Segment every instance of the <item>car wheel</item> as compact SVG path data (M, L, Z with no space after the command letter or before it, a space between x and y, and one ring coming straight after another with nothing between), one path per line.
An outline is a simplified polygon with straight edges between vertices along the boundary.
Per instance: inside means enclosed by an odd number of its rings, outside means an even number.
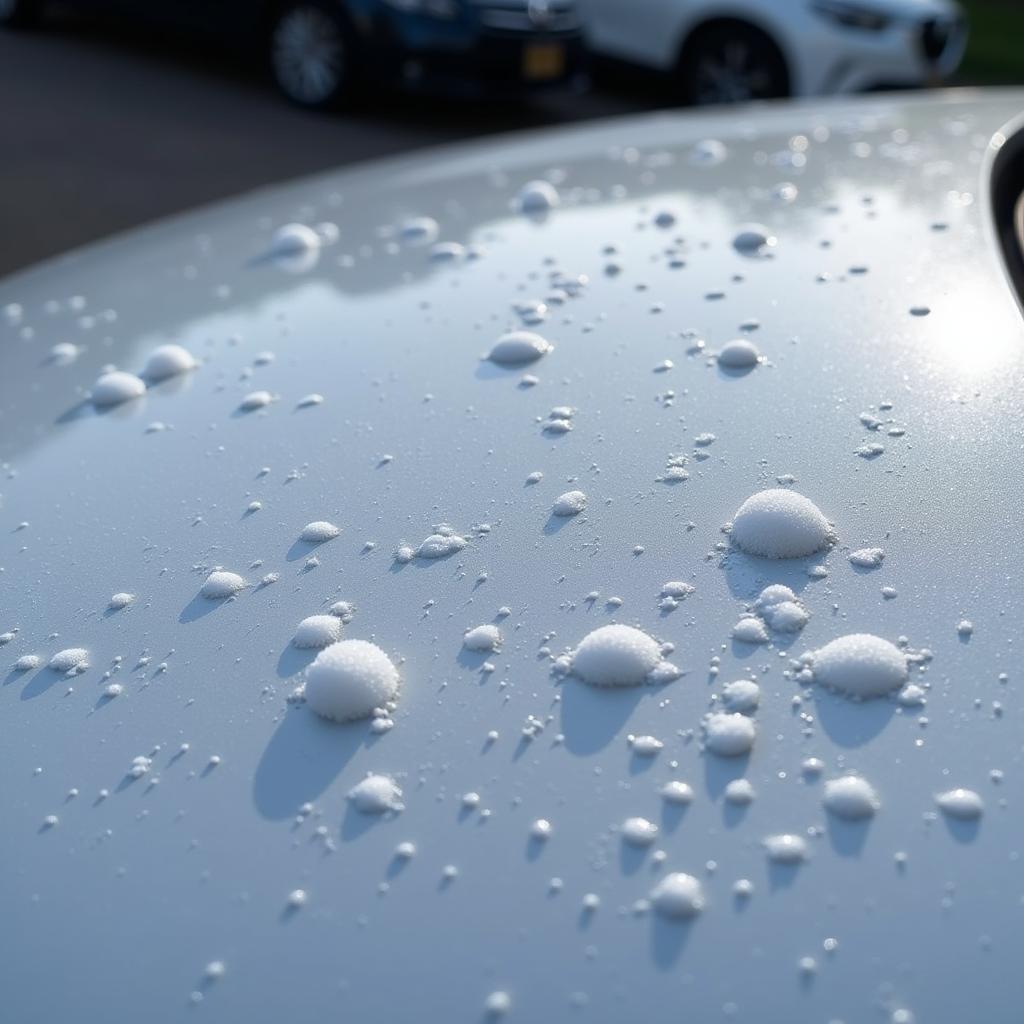
M785 59L772 39L753 26L737 22L709 26L696 32L685 46L680 61L679 76L683 101L695 105L732 103L789 96L789 77Z
M0 0L0 26L15 28L26 27L34 24L39 20L40 12L40 5L39 0Z
M271 26L269 45L270 68L277 86L290 101L307 108L322 109L337 106L349 98L355 79L355 50L352 46L348 27L334 4L306 1L284 5Z

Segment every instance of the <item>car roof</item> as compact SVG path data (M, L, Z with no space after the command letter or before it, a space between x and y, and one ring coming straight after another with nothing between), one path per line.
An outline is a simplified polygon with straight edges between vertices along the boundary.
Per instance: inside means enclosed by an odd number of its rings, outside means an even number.
M3 739L5 998L12 1021L50 1021L74 1015L266 1021L294 1012L386 1021L480 1019L490 994L508 992L516 1018L561 1021L574 1006L592 1019L877 1019L907 1008L921 1020L1006 1019L1014 995L1018 894L1020 552L1012 537L1020 496L1021 321L990 228L986 172L998 134L1022 109L1024 91L947 93L633 118L440 150L264 190L76 252L0 283L1 630ZM341 635L377 644L399 670L402 692L381 730L320 719L296 692L316 651L292 645L299 621L349 601ZM744 553L728 526L749 496L774 489L799 491L819 507L836 539L808 557L772 559ZM898 647L921 694L860 701L826 690L803 655L849 634L872 634ZM613 622L642 630L681 676L661 685L591 687L571 654L590 633ZM157 345L182 344L200 365L108 410L89 399L105 367L139 373ZM722 757L705 748L708 713L723 709L723 685L744 678L761 687L750 757ZM881 806L868 821L846 822L822 807L824 782L854 772L871 782ZM686 923L667 919L648 899L670 871L698 878L706 907ZM810 617L801 632L774 631L755 601L768 584L785 584ZM400 813L367 816L346 796L368 772L390 776L402 791ZM505 332L537 332L554 347L533 363L509 368L484 358ZM959 787L980 793L986 809L977 821L950 819L934 796ZM799 867L769 861L763 841L780 833L801 836L810 852ZM204 599L203 582L220 567L250 584L228 602ZM516 204L535 179L556 187L558 207L528 216ZM283 253L278 228L296 221L318 230L316 245ZM716 357L737 338L757 346L760 362L740 372ZM624 843L621 824L636 816L660 826L652 847ZM467 651L465 630L497 624L500 650ZM759 611L768 643L734 639L737 621ZM725 800L726 783L745 776L757 793L749 808ZM45 667L58 650L87 649L80 673ZM557 497L572 490L587 495L581 515L552 515ZM460 538L444 559L415 554L429 536ZM337 524L341 535L316 545L299 537L316 520ZM672 779L690 784L693 802L673 807L659 792ZM638 735L664 744L652 757L633 748ZM261 390L269 402L246 412L245 397Z

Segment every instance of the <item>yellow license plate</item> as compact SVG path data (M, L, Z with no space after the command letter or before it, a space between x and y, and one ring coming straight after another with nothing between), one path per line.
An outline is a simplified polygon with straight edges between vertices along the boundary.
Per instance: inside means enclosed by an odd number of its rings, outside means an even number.
M565 72L565 50L561 44L553 43L537 43L528 45L524 48L522 69L524 77L531 80L548 79L560 77Z

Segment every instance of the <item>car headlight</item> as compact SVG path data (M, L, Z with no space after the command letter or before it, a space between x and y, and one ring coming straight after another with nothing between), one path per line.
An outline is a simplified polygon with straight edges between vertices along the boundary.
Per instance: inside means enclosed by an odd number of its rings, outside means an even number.
M384 0L389 6L402 12L418 14L439 19L450 20L454 19L459 14L459 5L458 0Z
M842 27L873 31L881 31L889 25L891 20L889 15L869 5L851 0L812 0L810 5L812 10L833 23Z

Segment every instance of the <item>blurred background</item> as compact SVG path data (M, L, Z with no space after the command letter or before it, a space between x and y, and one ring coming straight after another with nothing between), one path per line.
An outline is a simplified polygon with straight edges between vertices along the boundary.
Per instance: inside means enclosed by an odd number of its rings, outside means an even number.
M38 0L0 0L0 276L127 228L273 182L372 158L485 134L668 107L732 103L749 99L833 95L881 89L1024 83L1024 0L673 0L147 0L87 0L51 5Z

